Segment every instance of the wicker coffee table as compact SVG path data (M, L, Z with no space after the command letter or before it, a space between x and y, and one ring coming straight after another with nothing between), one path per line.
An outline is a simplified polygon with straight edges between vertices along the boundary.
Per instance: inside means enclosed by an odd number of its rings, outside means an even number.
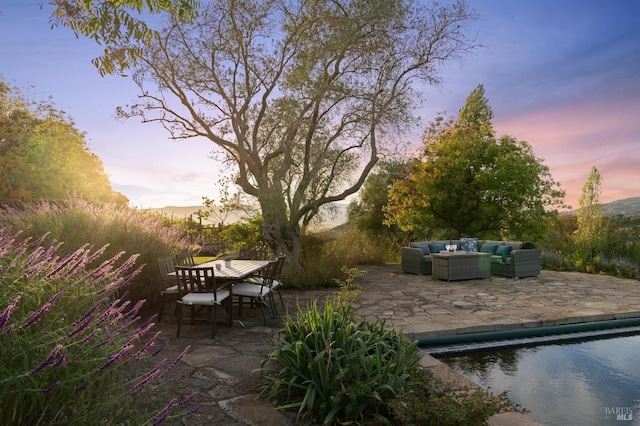
M441 252L436 254L432 254L432 278L449 281L490 278L491 274L490 265L491 255L487 253L457 251L455 252Z

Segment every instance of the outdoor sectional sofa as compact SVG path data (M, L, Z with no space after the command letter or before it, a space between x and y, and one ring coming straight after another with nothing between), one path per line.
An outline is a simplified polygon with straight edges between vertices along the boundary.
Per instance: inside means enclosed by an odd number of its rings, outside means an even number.
M473 238L463 238L459 240L440 240L417 242L411 242L408 247L401 247L401 265L403 272L424 275L432 275L432 260L431 253L438 253L445 250L445 245L456 245L458 250L485 252L491 254L491 274L501 276L517 278L536 276L540 275L541 251L528 242L517 242L485 240L480 240Z

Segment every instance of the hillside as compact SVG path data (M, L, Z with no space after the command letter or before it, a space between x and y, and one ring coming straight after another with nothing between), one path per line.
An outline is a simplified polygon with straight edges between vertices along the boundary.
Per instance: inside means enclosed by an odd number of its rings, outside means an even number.
M625 216L640 216L640 197L632 197L607 203L602 205L605 213L608 216L620 215ZM199 220L196 214L198 210L206 210L204 206L168 206L161 208L150 208L145 210L163 215L167 217L178 219L185 219L191 216L195 221ZM346 223L346 216L347 204L336 203L336 215L332 217L328 217L322 225L318 227L318 230L330 229ZM225 215L213 215L208 219L203 219L203 224L217 224L223 221L227 224L237 222L244 216L243 212L238 211L229 213ZM575 214L576 210L565 212L562 214Z
M608 203L602 204L603 210L606 216L611 216L619 215L624 216L640 216L640 197L632 197L618 200ZM563 214L574 214L578 211L576 210L569 211Z
M633 197L624 199L605 204L603 204L603 209L606 215L611 216L615 215L630 216L640 216L640 197Z
M185 219L190 217L195 221L199 220L196 214L198 210L206 211L208 209L204 206L167 206L160 208L149 208L144 210L178 220ZM330 229L346 223L346 218L347 204L335 203L335 215L327 215L326 220L318 227L318 230ZM216 225L221 222L228 224L238 222L245 214L241 211L223 214L217 213L213 214L207 219L203 219L202 224L207 225L212 224Z

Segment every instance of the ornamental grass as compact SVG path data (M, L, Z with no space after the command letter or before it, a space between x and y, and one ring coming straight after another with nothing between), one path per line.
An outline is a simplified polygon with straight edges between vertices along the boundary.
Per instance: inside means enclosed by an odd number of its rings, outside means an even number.
M42 202L27 204L17 207L3 206L0 210L0 227L22 232L21 238L38 238L46 233L49 238L61 242L57 252L63 255L71 255L78 247L101 248L105 257L112 258L117 265L123 263L122 253L137 253L136 265L145 266L133 279L128 288L132 300L144 299L148 301L147 307L156 307L160 299L160 288L157 278L158 272L156 262L156 258L190 250L191 246L184 231L164 224L161 218L134 209L106 204L92 204L77 197L70 197L62 202ZM95 261L88 266L97 266Z

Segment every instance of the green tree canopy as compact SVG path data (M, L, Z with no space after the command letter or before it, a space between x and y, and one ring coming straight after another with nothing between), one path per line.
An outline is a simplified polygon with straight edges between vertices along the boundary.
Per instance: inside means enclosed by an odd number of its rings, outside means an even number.
M375 234L376 235L394 233L398 231L397 226L385 224L385 219L384 208L388 203L388 194L394 180L402 178L404 169L407 165L406 160L393 159L381 161L377 164L375 171L368 176L362 188L359 193L359 198L351 202L348 207L347 213L348 221L356 226L358 230Z
M452 237L467 236L518 239L539 239L543 237L548 216L556 214L556 209L563 205L564 193L557 182L552 179L548 167L536 156L528 143L506 135L496 140L491 122L493 113L484 94L484 87L480 84L469 96L457 120L438 117L425 132L423 156L414 161L404 179L395 181L389 195L390 201L386 208L387 222L397 224L402 229L429 232L439 231Z
M129 201L124 195L113 191L107 175L100 159L87 148L84 134L75 128L74 124L63 112L56 110L50 102L27 102L17 89L12 89L0 79L0 203L12 205L22 202L44 201L62 201L70 194L74 193L91 203L112 203L123 205Z
M171 12L180 20L187 22L193 19L200 4L199 0L49 0L55 9L51 16L51 20L53 27L59 25L71 28L77 36L82 35L88 37L105 46L103 55L92 61L102 75L118 72L122 73L136 62L141 55L143 50L157 34L148 24L145 20L151 14L157 14L163 12Z
M610 224L599 201L601 189L601 176L597 168L594 166L591 171L589 176L582 189L582 194L579 200L579 208L577 212L577 230L575 231L576 253L575 261L578 266L583 266L586 264L592 264L597 256L601 256L607 245L610 232L609 231Z
M462 1L447 5L421 6L410 0L262 1L217 0L206 3L192 25L172 20L144 52L135 70L134 78L141 88L140 102L120 110L122 117L141 117L144 122L159 122L177 139L200 137L208 138L236 172L235 181L244 192L258 201L264 221L263 233L272 248L296 263L301 252L301 231L321 210L322 206L341 200L357 192L378 160L378 153L393 142L392 134L415 122L414 108L418 99L417 82L429 83L440 82L436 67L474 48L473 41L464 35L464 24L473 17Z

